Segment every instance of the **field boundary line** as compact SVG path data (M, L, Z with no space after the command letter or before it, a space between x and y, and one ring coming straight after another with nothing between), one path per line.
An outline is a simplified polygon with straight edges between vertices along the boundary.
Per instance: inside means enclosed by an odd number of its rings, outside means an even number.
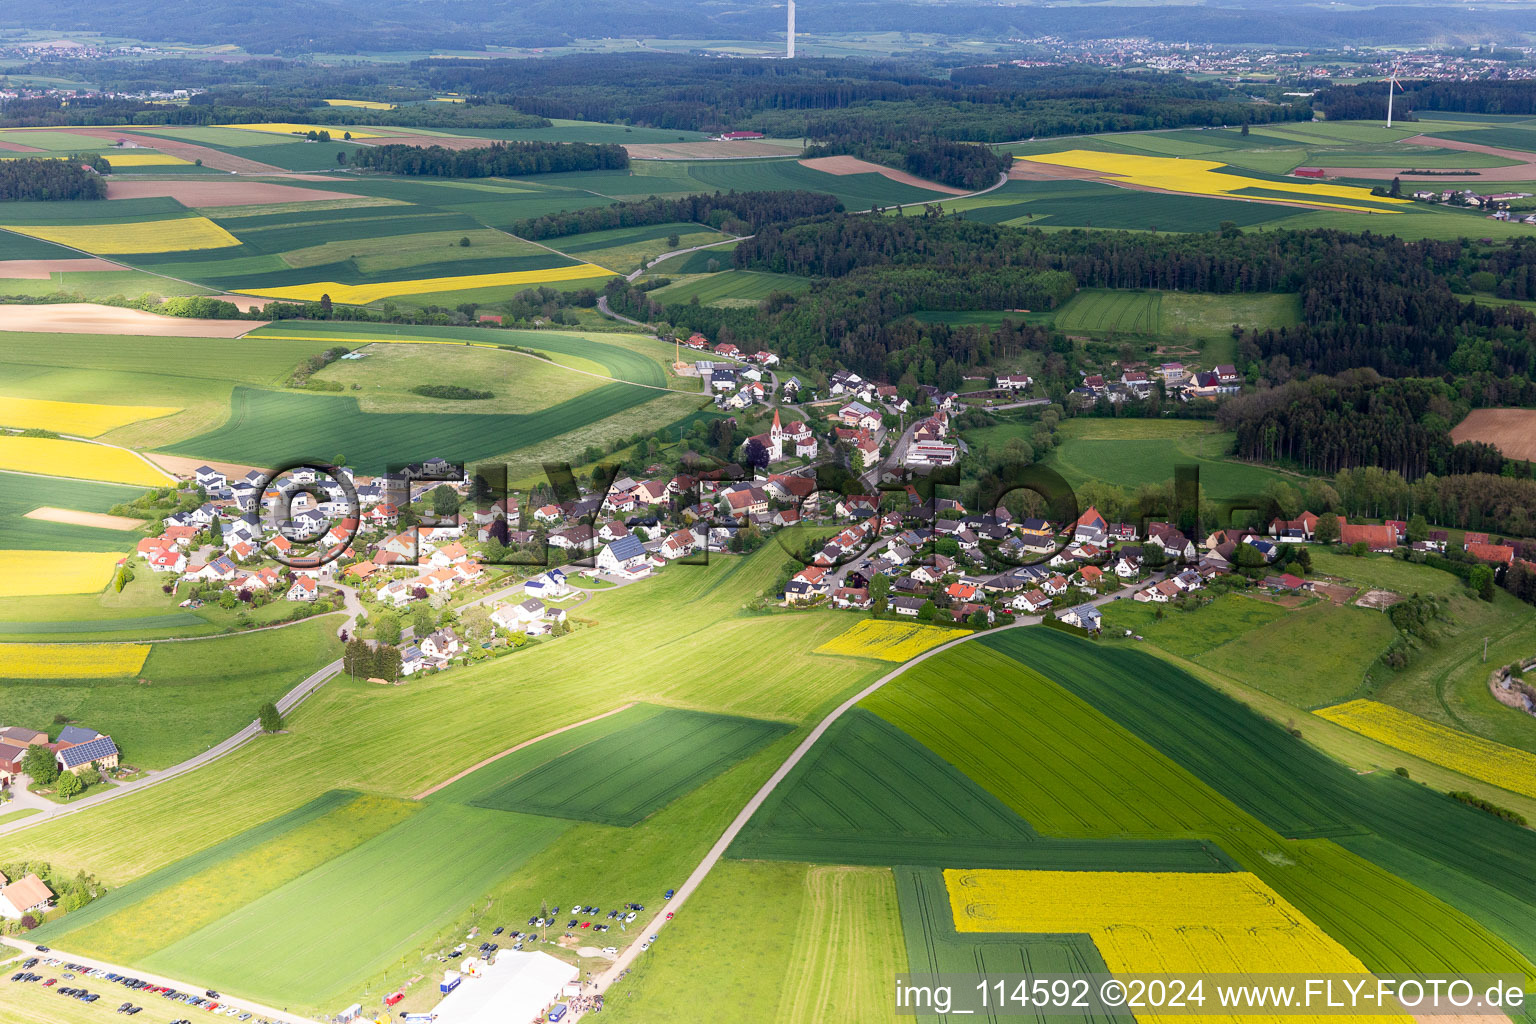
M636 706L638 702L632 701L611 710L541 734L491 756L443 781L415 795L410 799L419 801L510 754L547 739L588 724L619 714Z

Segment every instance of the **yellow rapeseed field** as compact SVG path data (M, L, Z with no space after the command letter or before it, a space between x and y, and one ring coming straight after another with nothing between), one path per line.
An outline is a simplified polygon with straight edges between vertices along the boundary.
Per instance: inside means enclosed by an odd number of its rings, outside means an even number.
M149 644L59 644L7 643L0 646L0 676L16 679L105 678L136 675L141 669L151 649Z
M447 277L350 285L333 282L320 282L306 285L262 290L246 289L244 294L297 301L317 301L326 294L334 301L350 304L363 304L391 297L502 286L546 283L612 276L612 271L592 264L583 263L572 266L531 271Z
M139 406L65 402L0 396L0 425L25 429L38 428L76 436L94 437L123 425L141 420L157 418L180 411L179 407Z
M1248 199L1253 201L1277 203L1289 201L1279 197L1234 195L1242 189L1256 189L1297 194L1297 200L1312 206L1367 212L1394 212L1353 204L1367 201L1378 204L1411 202L1407 200L1370 195L1370 189L1353 186L1268 180L1227 173L1215 173L1228 165L1218 162L1188 158L1156 157L1082 150L1069 151L1016 158L1028 161L1095 171L1141 186L1186 194ZM1349 200L1354 202L1328 202L1329 198Z
M0 437L0 469L54 476L155 487L174 483L173 479L158 471L132 452L119 448L82 441L5 435Z
M152 151L109 151L103 155L113 167L167 166L188 165L192 162L177 157Z
M123 555L117 553L69 552L21 550L0 550L0 597L29 597L98 592L108 584L116 565Z
M1088 933L1113 974L1229 974L1369 975L1364 964L1256 876L1245 872L1213 873L983 870L951 868L944 873L958 932ZM1136 1011L1137 1021L1189 1022L1203 1017L1163 1016ZM1285 1016L1285 1021L1315 1020L1321 1024L1329 1018ZM1244 1014L1242 1021L1261 1019L1262 1015ZM1377 1021L1405 1018L1377 1017Z
M902 662L943 643L967 635L972 631L939 627L923 624L868 619L861 621L816 649L816 653L851 655L895 662Z
M226 128L289 135L295 134L304 135L311 131L322 131L329 132L333 139L339 139L347 132L355 139L378 138L379 134L363 131L351 126L321 125L290 123L273 123L249 123L220 125Z
M138 254L213 249L240 245L240 241L223 228L203 216L188 217L115 224L69 224L53 226L25 225L5 225L8 230L97 254Z
M338 107L348 107L379 110L393 110L397 105L378 101L347 99L327 99L323 101L329 106ZM354 138L358 134L354 132Z
M1536 755L1447 727L1382 703L1360 699L1318 710L1315 714L1386 745L1477 779L1526 796L1536 797Z

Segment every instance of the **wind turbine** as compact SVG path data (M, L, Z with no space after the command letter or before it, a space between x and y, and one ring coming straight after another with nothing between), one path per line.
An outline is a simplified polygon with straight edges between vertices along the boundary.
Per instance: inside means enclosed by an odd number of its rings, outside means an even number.
M1398 64L1394 63L1389 76L1389 90L1386 125L1388 128L1392 127L1393 107L1393 101L1395 92L1400 88L1398 81Z

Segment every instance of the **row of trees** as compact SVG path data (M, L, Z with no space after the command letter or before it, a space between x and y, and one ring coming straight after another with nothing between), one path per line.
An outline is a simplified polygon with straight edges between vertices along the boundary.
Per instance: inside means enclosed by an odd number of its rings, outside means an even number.
M993 186L1012 163L1012 155L987 146L929 137L910 142L893 142L883 139L862 139L856 136L833 139L807 147L802 156L809 158L848 154L889 166L926 179L954 187L974 191Z
M438 146L423 147L397 144L361 148L350 157L353 167L401 175L464 178L531 175L576 171L625 169L629 166L628 154L622 146L611 144L531 142L497 143L488 146L457 150Z
M92 158L73 155L65 159L50 158L36 159L27 158L0 160L0 201L42 201L97 200L106 198L106 184L95 170L87 170L84 165L89 164Z
M722 231L739 234L758 230L767 224L788 222L842 211L843 207L836 198L825 193L795 190L732 192L676 197L657 197L552 213L516 222L510 228L512 233L524 238L539 240L608 229L679 222L705 224Z

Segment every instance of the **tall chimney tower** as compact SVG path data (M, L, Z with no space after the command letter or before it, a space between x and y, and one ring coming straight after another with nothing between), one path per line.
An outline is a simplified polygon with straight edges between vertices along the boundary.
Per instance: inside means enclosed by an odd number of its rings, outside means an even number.
M788 0L787 45L786 58L792 60L795 56L795 0Z

